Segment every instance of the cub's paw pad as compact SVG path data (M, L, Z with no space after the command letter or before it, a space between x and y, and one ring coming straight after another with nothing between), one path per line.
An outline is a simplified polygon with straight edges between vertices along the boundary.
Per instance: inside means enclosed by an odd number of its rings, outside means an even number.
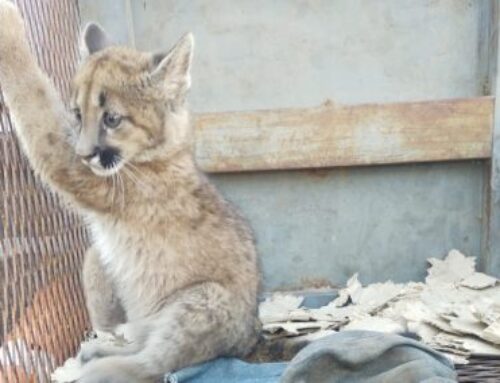
M104 355L100 349L100 348L93 345L84 345L86 344L82 345L80 351L77 356L77 358L83 366L83 364L85 364L94 359L97 359L103 357Z

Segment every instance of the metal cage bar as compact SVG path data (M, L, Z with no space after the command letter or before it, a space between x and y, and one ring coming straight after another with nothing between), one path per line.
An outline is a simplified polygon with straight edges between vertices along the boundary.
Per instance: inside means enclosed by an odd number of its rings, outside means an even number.
M53 369L75 352L88 325L88 320L81 285L80 272L83 254L88 243L87 233L83 224L75 214L66 210L55 195L46 189L33 174L19 147L12 128L13 123L0 96L0 317L0 382L48 382ZM66 101L69 95L70 81L78 60L79 11L77 0L16 0L25 20L29 41L41 67L47 72Z

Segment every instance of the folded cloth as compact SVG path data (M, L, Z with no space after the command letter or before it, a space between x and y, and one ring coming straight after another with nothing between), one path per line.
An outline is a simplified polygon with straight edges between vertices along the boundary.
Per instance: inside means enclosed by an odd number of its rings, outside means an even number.
M315 341L299 352L286 369L279 383L353 383L358 382L375 383L390 382L421 383L456 382L456 376L453 365L446 357L415 340L403 336L367 331L343 331Z
M288 363L267 363L255 364L249 363L233 358L220 358L213 361L190 367L181 370L177 372L166 376L164 382L167 383L279 383L280 378Z
M367 331L344 331L317 340L301 350L290 363L274 363L250 364L237 359L223 358L181 370L165 377L165 383L354 383L358 382L375 383L447 383L457 381L452 363L443 355L412 339L396 335Z

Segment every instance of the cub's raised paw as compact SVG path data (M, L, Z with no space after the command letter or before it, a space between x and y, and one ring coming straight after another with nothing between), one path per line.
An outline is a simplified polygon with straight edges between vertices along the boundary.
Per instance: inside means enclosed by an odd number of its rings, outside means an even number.
M11 1L5 0L0 0L0 55L7 54L18 47L18 45L23 43L25 39L24 23L20 13L16 6Z

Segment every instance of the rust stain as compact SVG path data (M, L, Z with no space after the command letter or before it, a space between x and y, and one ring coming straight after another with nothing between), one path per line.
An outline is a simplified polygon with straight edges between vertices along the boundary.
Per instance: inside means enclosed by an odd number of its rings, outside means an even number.
M479 98L402 103L370 104L347 106L336 105L329 101L316 108L266 110L262 111L214 113L196 115L195 122L199 163L204 170L211 172L228 172L315 168L455 160L487 158L491 156L491 136L493 117L493 97L480 97Z
M293 284L283 285L278 288L273 290L273 292L283 292L298 291L309 290L326 289L330 290L337 289L341 286L334 284L325 278L305 277L300 280L297 284Z

